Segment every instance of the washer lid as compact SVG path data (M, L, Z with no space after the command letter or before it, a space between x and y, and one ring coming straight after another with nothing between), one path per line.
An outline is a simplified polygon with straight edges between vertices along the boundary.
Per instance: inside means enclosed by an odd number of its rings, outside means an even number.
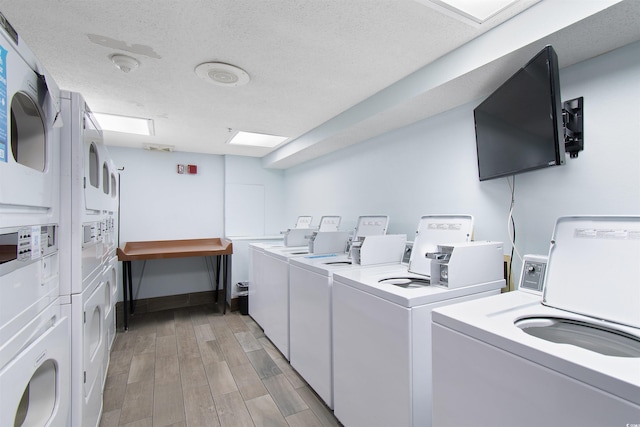
M618 216L614 217L598 216L573 216L558 218L553 234L549 255L543 300L543 304L560 309L600 319L630 326L640 329L640 216Z
M453 215L430 215L422 216L419 222L409 262L409 271L413 273L429 276L431 275L431 259L427 258L425 254L436 252L438 248L438 244L467 242L472 239L474 223L473 215Z

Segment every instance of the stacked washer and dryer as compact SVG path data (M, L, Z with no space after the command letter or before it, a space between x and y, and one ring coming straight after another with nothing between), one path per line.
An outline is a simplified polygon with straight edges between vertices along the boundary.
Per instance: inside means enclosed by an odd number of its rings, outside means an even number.
M60 112L59 89L4 17L0 16L0 148L0 425L29 425L68 426L70 421L70 369L69 320L61 308L60 288L64 283L60 275L59 226L60 217Z
M118 174L104 144L102 130L82 96L78 93L61 91L62 114L64 125L61 134L61 220L60 225L61 277L66 285L61 288L61 293L67 300L63 308L71 320L71 354L72 426L98 426L102 412L103 392L111 347L115 334L115 304L118 296L116 267L118 187Z

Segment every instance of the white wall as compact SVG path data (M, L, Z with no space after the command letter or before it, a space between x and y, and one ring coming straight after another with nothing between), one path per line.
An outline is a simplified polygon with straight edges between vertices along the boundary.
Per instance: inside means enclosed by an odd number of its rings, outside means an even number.
M120 245L132 241L187 239L215 237L223 237L224 160L222 156L178 152L166 153L110 146L109 152L118 168L125 168L120 174ZM147 260L142 282L140 278L143 262L132 262L134 289L137 299L212 290L203 258L186 258L182 259ZM177 174L177 164L195 164L198 168L198 174Z
M507 230L510 191L507 178L481 182L477 178L473 109L481 100L475 102L287 170L285 184L287 217L303 212L319 216L330 213L343 215L343 229L353 228L357 216L367 214L387 214L391 217L389 233L406 233L412 240L420 215L434 213L470 213L476 219L475 240L504 240L506 254L510 251ZM576 160L567 158L567 165L516 175L516 246L520 253L546 253L556 217L574 214L640 214L640 106L640 43L635 43L607 54L561 70L561 87L563 100L584 96L585 149ZM514 260L514 280L518 279L519 263Z
M278 235L283 229L287 228L284 216L284 195L282 191L284 180L284 170L264 169L259 158L236 156L227 155L225 159L225 235L230 236L249 236ZM262 199L250 198L251 195L261 195ZM257 216L258 212L262 212L261 216Z
M259 158L226 155L225 160L225 235L232 240L234 253L232 257L231 288L227 290L227 299L235 297L239 293L235 283L249 280L248 268L249 264L248 253L249 243L271 241L263 236L276 236L281 239L280 231L287 229L284 212L284 171L273 169L264 169Z
M481 100L472 103L284 171L263 169L259 159L234 156L154 152L110 146L109 150L118 167L126 167L121 176L121 241L216 237L226 236L225 224L236 211L227 206L235 187L262 188L264 196L264 235L275 235L293 225L298 214L313 215L316 221L323 215L341 215L343 230L353 229L357 216L368 214L388 214L391 218L389 233L406 233L412 241L420 215L438 213L470 213L476 218L475 239L505 241L505 252L510 252L506 225L510 198L509 186L506 177L480 183L477 177L473 109ZM640 78L640 42L621 49L562 70L561 79L563 100L583 96L585 104L585 149L577 159L567 159L567 165L516 175L515 218L519 253L546 253L554 224L558 216L574 214L640 214ZM202 258L148 262L137 298L211 290ZM179 175L175 172L177 163L198 165L198 175ZM141 263L134 263L134 285L138 285ZM247 230L255 230L254 224L248 223ZM514 260L516 279L519 263ZM241 280L245 277L238 272L235 277Z

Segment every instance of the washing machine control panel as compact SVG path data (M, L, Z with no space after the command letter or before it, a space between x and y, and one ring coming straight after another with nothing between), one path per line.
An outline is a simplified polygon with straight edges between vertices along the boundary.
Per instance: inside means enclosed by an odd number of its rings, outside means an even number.
M544 283L544 279L547 262L547 257L543 256L525 255L523 262L523 266L520 280L519 289L525 291L533 293L542 294Z
M37 226L17 227L4 229L0 229L0 276L7 274L32 262L34 262L44 256L57 251L57 225L39 225Z

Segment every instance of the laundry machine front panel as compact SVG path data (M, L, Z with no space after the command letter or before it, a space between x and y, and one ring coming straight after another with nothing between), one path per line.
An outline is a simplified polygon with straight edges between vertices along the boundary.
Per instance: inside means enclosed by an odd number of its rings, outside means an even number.
M99 212L108 211L111 204L110 188L109 190L110 178L104 183L105 175L102 169L106 166L107 154L104 148L102 132L94 118L90 112L86 112L83 122L85 127L83 131L84 179L85 186L84 191L85 209ZM108 172L106 177L109 178Z
M263 274L262 281L264 293L264 314L262 326L266 335L284 356L289 361L289 265L286 259L277 258L267 253L263 261Z
M0 53L4 58L3 77L6 95L2 102L6 109L5 119L0 121L0 211L3 215L3 225L8 226L38 223L59 222L59 185L60 131L54 124L59 110L59 90L53 80L49 78L47 73L36 73L24 59L22 54L32 55L26 46L17 47L4 31L0 28Z
M117 302L118 295L117 280L117 258L113 258L105 266L103 275L105 284L105 318L106 340L107 353L109 352L115 338L115 306Z
M461 425L516 426L529 427L575 425L590 427L629 425L638 421L640 414L640 405L634 403L568 377L564 373L545 367L525 358L486 343L474 337L464 334L434 322L433 327L433 425Z
M71 295L72 325L71 329L72 355L72 423L74 427L96 426L99 422L102 410L102 392L104 368L103 364L106 363L106 337L104 313L105 302L105 282L99 277L80 294Z
M405 386L411 382L409 353L410 341L410 309L400 306L341 283L334 280L333 287L333 298L334 411L337 418L345 425L357 427L374 426L411 426L411 403L410 388ZM384 373L385 381L372 381L373 377L380 375Z
M292 264L290 270L290 358L291 364L330 408L333 408L333 374L332 351L332 314L331 293L332 277L319 274Z
M103 236L103 226L102 221L95 221L97 222L85 223L82 227L83 232L82 241L82 282L92 281L94 277L101 274L101 270L103 265L103 249L104 245Z
M0 370L0 421L2 425L66 427L70 424L70 364L68 326L68 318L58 318L48 324L48 328Z
M0 275L2 282L0 289L0 343L5 343L12 339L16 333L32 320L36 315L55 300L59 293L58 260L57 247L55 243L55 227L42 226L14 229L3 229L0 236L4 259L11 259L0 265ZM53 235L52 240L49 239L49 231Z

